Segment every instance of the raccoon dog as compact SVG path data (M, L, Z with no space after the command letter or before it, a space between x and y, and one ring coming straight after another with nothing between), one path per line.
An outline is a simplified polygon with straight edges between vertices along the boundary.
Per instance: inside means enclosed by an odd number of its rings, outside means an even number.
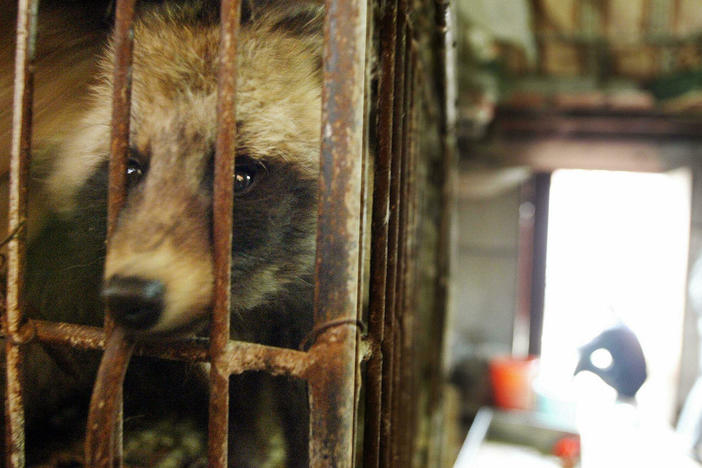
M106 250L104 240L109 143L112 51L109 45L102 58L102 71L91 104L69 137L54 152L39 159L32 172L42 188L30 202L40 221L31 222L26 297L41 318L98 325L103 321L102 304L107 303L116 321L144 339L170 337L196 333L204 329L213 294L211 211L217 91L216 75L219 39L218 1L167 5L142 11L134 26L133 85L127 201ZM322 13L319 8L292 3L288 6L269 6L244 12L239 47L237 99L237 139L232 266L232 337L277 346L296 347L311 327L320 120ZM279 463L271 459L270 438L265 436L277 420L287 453L287 466L306 466L308 418L305 386L298 382L252 374L233 379L230 452L232 466L264 466ZM36 358L29 366L30 394L67 379L60 369L47 371L54 358ZM44 399L46 395L28 395L28 401Z

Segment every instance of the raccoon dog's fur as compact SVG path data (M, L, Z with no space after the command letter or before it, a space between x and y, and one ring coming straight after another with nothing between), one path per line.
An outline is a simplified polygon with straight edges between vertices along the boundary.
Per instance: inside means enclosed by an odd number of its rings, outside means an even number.
M106 250L104 241L108 158L110 135L112 51L109 45L102 59L102 73L90 107L58 151L40 159L33 169L43 188L31 201L33 212L42 212L41 222L31 223L27 299L43 318L96 325L103 323L102 304L106 300L118 321L144 339L179 336L203 331L214 293L211 220L214 145L215 141L219 36L218 1L164 5L141 12L134 28L133 87L127 202ZM269 6L244 12L239 47L237 98L237 146L232 265L232 337L277 346L296 347L311 327L320 119L322 24L323 11L291 1L291 6ZM233 378L230 463L234 466L264 466L272 462L269 444L261 434L271 430L269 420L278 420L287 445L287 466L306 466L308 418L305 386L299 382L253 374ZM67 377L35 369L53 360L49 357L29 366L31 393ZM30 402L44 397L28 395Z

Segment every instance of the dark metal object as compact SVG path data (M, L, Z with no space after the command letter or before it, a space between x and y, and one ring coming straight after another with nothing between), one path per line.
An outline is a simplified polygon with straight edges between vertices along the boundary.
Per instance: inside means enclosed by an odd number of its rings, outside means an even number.
M6 376L5 401L5 462L7 467L23 467L25 463L24 448L24 415L22 389L23 351L21 346L29 335L23 333L22 318L26 230L22 228L25 223L27 208L27 185L30 154L31 136L33 77L32 66L35 51L36 25L38 0L20 0L18 6L12 141L10 173L9 222L9 232L15 233L8 245L7 300L3 323L4 330L8 338L5 342Z

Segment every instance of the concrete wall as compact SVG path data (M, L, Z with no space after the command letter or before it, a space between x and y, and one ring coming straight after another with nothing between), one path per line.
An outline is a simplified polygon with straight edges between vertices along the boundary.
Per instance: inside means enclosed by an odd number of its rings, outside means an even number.
M458 233L458 251L454 266L454 310L453 325L449 328L453 341L454 358L459 359L468 354L484 356L494 353L509 353L511 349L516 289L518 228L518 215L520 200L520 189L516 187L491 198L477 200L465 199L459 200L457 217Z

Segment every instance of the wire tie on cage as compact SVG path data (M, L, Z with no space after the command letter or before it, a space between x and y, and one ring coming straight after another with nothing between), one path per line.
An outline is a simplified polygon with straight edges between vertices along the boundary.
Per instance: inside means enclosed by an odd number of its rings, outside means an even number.
M7 244L18 236L21 230L23 230L26 224L26 220L23 218L13 231L4 239L0 243L0 250L7 245ZM6 274L7 258L4 253L0 253L0 268L2 279L6 281Z
M8 333L6 329L2 331L6 338L13 344L18 346L21 345L25 345L31 342L35 339L37 335L37 331L35 323L31 319L27 319L20 327L17 331L17 333Z
M23 219L17 226L4 240L0 241L0 248L4 247L6 245L18 235L21 230L25 227L26 222L27 221Z
M305 351L309 349L315 342L318 337L324 332L331 328L343 325L354 325L359 328L362 335L366 335L366 326L361 320L355 319L343 319L338 319L329 321L316 326L309 332L301 342L299 346L299 350Z

